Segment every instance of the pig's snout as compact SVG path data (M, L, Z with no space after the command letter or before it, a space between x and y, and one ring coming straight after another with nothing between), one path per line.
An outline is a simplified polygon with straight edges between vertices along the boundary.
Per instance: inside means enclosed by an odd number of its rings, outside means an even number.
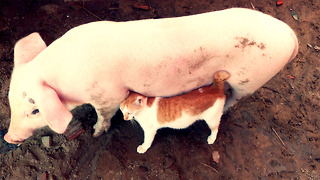
M23 143L24 139L22 140L23 139L13 138L12 137L9 133L6 133L4 137L4 139L7 143L14 144L18 144Z

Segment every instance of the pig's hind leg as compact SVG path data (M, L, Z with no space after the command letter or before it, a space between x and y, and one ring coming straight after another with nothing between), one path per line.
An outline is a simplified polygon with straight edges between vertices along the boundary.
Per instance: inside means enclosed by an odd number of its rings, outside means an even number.
M225 103L223 111L225 112L231 107L237 103L242 97L247 96L253 93L256 90L253 88L246 88L246 86L241 87L241 88L234 86L228 84L228 90L225 90L225 92L229 92L227 94L227 98Z
M242 97L247 95L249 94L244 94L236 92L238 91L233 91L231 96L227 98L224 108L224 112L225 112L231 107L237 103Z

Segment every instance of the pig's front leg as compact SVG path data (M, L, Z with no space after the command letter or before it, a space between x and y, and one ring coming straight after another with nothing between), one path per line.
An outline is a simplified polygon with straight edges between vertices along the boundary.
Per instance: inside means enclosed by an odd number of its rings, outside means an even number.
M235 91L231 92L233 93L232 96L227 99L224 107L224 112L225 112L231 107L237 103L243 96L250 95L248 94L241 94Z
M93 136L96 137L100 136L104 131L107 132L111 125L111 119L116 112L118 108L118 106L114 107L110 107L106 108L96 109L97 117L97 121L93 128L95 129Z
M108 88L108 90L107 90L100 85L96 84L92 87L94 87L90 92L91 96L91 100L90 104L95 108L97 115L97 122L94 126L95 131L93 135L95 137L97 137L101 135L104 131L108 131L111 124L111 119L119 108L120 103L127 97L128 91L127 89L123 88L118 88L115 84L109 86L114 88Z

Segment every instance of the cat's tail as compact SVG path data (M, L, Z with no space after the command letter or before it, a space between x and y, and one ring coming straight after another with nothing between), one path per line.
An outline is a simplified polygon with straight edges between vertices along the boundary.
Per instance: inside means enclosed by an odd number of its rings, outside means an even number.
M219 70L221 71L217 71L214 75L214 84L217 83L224 83L224 81L225 81L230 77L230 73L228 73L228 72L224 70Z
M224 70L219 70L221 71L217 71L214 75L214 81L212 85L212 88L217 89L221 91L224 91L224 82L230 77L230 73L228 73L228 72Z

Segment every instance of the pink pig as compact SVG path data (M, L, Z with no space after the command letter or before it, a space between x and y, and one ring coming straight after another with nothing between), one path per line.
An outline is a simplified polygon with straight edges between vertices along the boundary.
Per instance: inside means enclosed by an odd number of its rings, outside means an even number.
M9 98L11 110L11 120L9 130L4 139L10 143L20 143L33 134L35 130L47 125L58 133L64 133L73 115L68 111L79 105L90 102L95 108L98 116L94 136L98 136L109 128L111 118L119 108L119 104L126 98L129 90L137 92L147 96L174 96L212 83L213 75L218 70L228 71L232 76L227 80L233 91L233 97L228 100L224 110L235 104L238 99L252 93L268 81L296 56L298 49L298 43L295 33L288 25L270 16L257 11L239 8L225 10L183 17L160 19L154 19L124 22L113 22L105 21L89 23L72 29L47 47L39 35L34 33L18 41L14 50L14 66L9 93Z

